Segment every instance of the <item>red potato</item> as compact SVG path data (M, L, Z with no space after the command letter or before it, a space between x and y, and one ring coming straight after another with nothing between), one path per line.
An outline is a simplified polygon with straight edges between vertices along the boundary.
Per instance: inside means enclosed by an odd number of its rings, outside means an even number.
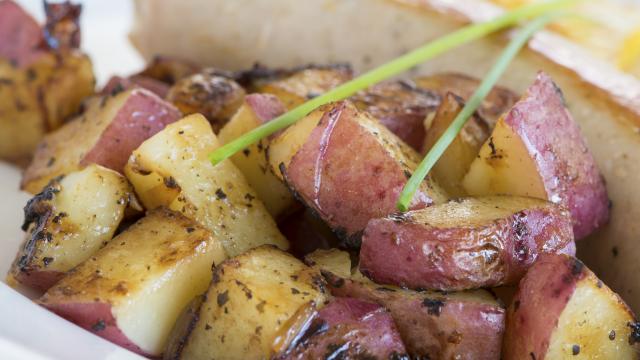
M339 102L328 107L318 124L311 132L306 141L282 171L288 184L302 201L314 210L336 233L349 246L358 246L362 230L370 219L385 216L395 211L397 200L402 189L416 167L419 160L417 153L369 115L359 111L350 102ZM437 202L443 202L445 198L438 186L428 177L417 191L410 206L411 209L423 208Z
M458 290L516 284L541 253L562 253L574 255L575 251L570 213L562 207L546 201L531 198L504 196L491 196L487 197L461 199L402 214L395 214L384 218L371 220L364 231L360 253L360 270L377 283L392 284L404 287L440 290Z
M393 359L397 360L409 359L395 324L388 311L378 304L352 298L343 297L333 299L321 309L310 316L304 316L302 327L288 330L296 332L295 336L282 352L273 358L277 359L309 359L332 358L352 358Z
M519 288L508 310L506 332L503 350L504 359L638 359L640 336L640 325L635 320L634 315L621 298L606 286L587 268L577 259L564 255L545 254L540 257L520 283Z
M124 166L132 152L145 140L180 118L180 112L170 104L145 89L131 89L112 96L106 96L99 99L93 99L85 113L44 138L37 149L32 162L24 174L21 186L23 190L34 193L40 191L52 178L78 170L89 164L95 163L122 173ZM69 146L69 141L73 141L73 146Z
M570 210L573 218L573 228L576 239L582 239L607 222L609 217L609 201L602 176L578 128L565 105L562 93L549 76L541 72L520 101L505 115L499 120L492 134L482 147L479 156L472 164L463 181L463 186L470 195L505 194L536 197L564 205Z
M504 330L505 309L489 292L482 290L454 293L447 293L424 291L413 291L390 286L383 286L370 282L338 277L327 271L323 271L333 295L341 297L351 297L377 303L388 309L397 326L408 353L413 358L442 359L500 359L500 355Z
M128 77L112 76L105 85L101 91L101 95L114 95L122 91L131 89L137 87L143 88L148 90L159 96L161 98L165 98L169 90L169 86L161 81L148 77L140 75L133 75L135 76Z
M440 102L440 97L437 93L417 87L413 82L404 80L377 84L351 98L357 108L368 112L392 132L418 152L421 148L426 134L423 123L427 115L436 110Z
M45 51L39 48L44 40L41 27L34 19L12 0L2 0L0 3L0 57L8 59L12 63L19 67L23 67L28 65L37 59Z

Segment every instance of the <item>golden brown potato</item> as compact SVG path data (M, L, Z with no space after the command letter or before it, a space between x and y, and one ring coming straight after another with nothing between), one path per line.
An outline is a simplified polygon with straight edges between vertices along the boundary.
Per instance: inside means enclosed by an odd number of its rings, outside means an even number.
M245 94L245 90L229 76L212 69L205 69L193 74L182 78L176 81L169 91L166 97L167 101L171 102L185 115L199 113L205 116L211 123L214 133L218 133L220 130L235 113L242 104Z
M219 143L208 122L202 115L197 114L188 116L166 128L140 145L133 153L125 169L125 174L132 184L142 204L148 209L164 206L180 212L202 224L221 240L228 256L236 256L254 247L264 244L274 244L283 249L289 248L287 241L278 230L275 223L256 194L247 183L241 172L229 160L213 166L208 158L208 154L218 147Z
M640 324L636 322L633 313L618 295L613 292L577 259L569 256L548 254L540 257L520 283L519 288L508 311L503 353L505 359L523 359L528 358L540 360L549 359L638 359L640 336Z
M133 150L149 137L162 129L167 124L180 119L180 112L171 105L145 89L136 88L111 95L92 99L85 112L56 131L47 135L39 145L31 163L24 173L21 186L25 190L32 193L37 193L53 178L78 170L87 165L95 163L116 171L121 172Z
M212 236L210 232L193 221L178 213L165 209L159 209L150 212L141 220L116 237L88 260L73 270L39 299L40 304L65 318L90 331L130 350L149 356L158 356L162 354L169 334L182 309L197 295L205 291L212 277L211 268L214 263L221 262L225 255L220 240Z
M311 302L321 306L327 298L324 282L318 272L306 266L292 256L274 247L265 245L251 250L239 256L227 260L215 268L212 282L204 301L192 319L192 324L174 353L165 353L165 359L187 359L191 360L206 359L268 359L272 354L275 339L282 331L288 320L302 307Z
M241 170L249 184L256 192L272 216L278 221L296 209L296 202L289 190L284 184L269 168L265 152L269 142L269 138L260 140L255 144L251 145L231 157L232 162ZM218 136L221 143L225 144L239 137L245 133L269 121L285 112L284 106L274 95L266 94L250 94L244 100L243 104L230 121L223 127Z
M290 69L277 69L273 70L261 68L256 68L239 74L239 80L246 85L252 92L267 93L277 96L287 109L291 109L351 79L353 75L352 69L348 65L340 64L334 64L332 65L312 65L297 67Z
M56 179L40 193L30 200L25 208L25 222L22 228L27 231L24 244L17 255L9 276L23 284L43 291L48 289L67 272L87 259L110 240L118 227L133 196L133 190L124 177L116 172L97 165L91 165L84 169L70 174L61 179Z

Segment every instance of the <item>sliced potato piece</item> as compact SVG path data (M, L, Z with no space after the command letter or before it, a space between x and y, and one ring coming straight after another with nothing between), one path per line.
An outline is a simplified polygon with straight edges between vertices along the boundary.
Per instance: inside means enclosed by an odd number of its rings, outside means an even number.
M224 161L214 167L208 159L208 154L218 147L219 143L208 122L202 115L196 114L187 117L169 126L143 143L132 155L125 169L125 174L131 182L143 205L148 209L160 206L165 206L182 213L200 223L212 232L216 238L221 239L228 256L235 256L261 244L274 244L283 249L288 249L288 243L277 228L275 223L256 194L247 183L241 172L229 161Z
M56 131L47 135L39 145L33 160L25 172L21 186L24 190L34 193L39 192L51 179L80 169L86 165L94 163L121 172L132 151L146 139L162 129L166 124L179 120L180 114L178 110L149 91L142 89L134 89L118 93L114 96L109 95L94 99L83 114ZM68 144L71 138L74 146Z
M622 299L605 285L587 268L578 260L569 256L548 254L540 257L520 283L519 288L508 311L506 332L503 350L503 356L508 359L534 358L539 360L546 359L637 359L640 349L638 331L640 327L635 320L634 315Z
M287 183L297 195L325 221L348 246L358 246L362 230L370 219L385 216L396 211L396 203L402 189L419 162L418 154L377 121L364 112L360 112L350 102L344 101L331 105L285 169L285 178ZM428 177L421 185L413 198L410 209L418 209L443 201L447 198L437 185Z
M178 352L171 354L167 353L165 358L194 360L203 359L268 359L272 354L275 339L290 318L310 302L321 306L327 298L324 282L318 272L306 266L292 256L272 246L265 245L251 250L239 256L227 260L215 268L212 284L206 294L206 299L193 319L194 323L185 338L181 339L182 346L178 348Z
M364 231L360 253L360 270L376 282L406 287L448 291L492 287L517 283L541 253L564 253L575 256L575 247L570 213L562 207L546 201L532 198L504 196L490 196L475 198L464 198L414 211L371 220Z
M588 235L607 222L609 217L609 201L602 176L577 126L565 105L562 93L548 75L539 72L536 80L523 97L509 112L499 120L491 136L482 147L478 158L472 163L469 171L463 181L463 186L470 195L506 194L536 197L564 205L571 211L574 225L574 233L577 240Z
M295 209L295 200L286 186L269 168L265 151L269 140L262 139L257 143L249 146L242 151L231 157L232 162L241 170L250 186L255 190L267 209L274 218L280 219ZM227 124L223 127L218 136L221 143L225 144L239 137L245 133L269 121L285 112L284 106L275 96L266 94L250 94L245 98L241 107Z
M61 179L55 180L40 193L30 200L25 208L25 222L22 228L27 232L25 241L12 266L9 276L20 283L43 291L49 288L67 272L87 259L110 240L118 227L133 196L133 190L125 178L117 172L92 164L83 170L72 173Z
M208 230L180 214L166 209L157 209L119 235L87 261L73 270L39 299L40 304L82 327L117 344L144 355L157 356L162 354L170 331L183 308L197 295L205 291L212 275L211 268L214 262L221 262L225 255L220 241L214 238Z

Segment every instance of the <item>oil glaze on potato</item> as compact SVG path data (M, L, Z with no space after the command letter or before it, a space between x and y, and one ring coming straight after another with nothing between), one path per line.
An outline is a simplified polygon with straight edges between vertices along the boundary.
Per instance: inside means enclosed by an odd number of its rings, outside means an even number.
M80 169L84 166L94 163L121 172L133 150L145 140L179 118L181 114L173 106L159 98L155 94L143 89L133 89L115 94L93 99L85 112L53 133L48 134L38 146L33 160L25 172L22 182L22 189L33 193L39 192L51 179ZM73 138L73 147L68 143Z
M40 304L65 318L90 331L130 350L150 356L158 356L162 354L170 331L183 308L197 295L205 291L211 279L211 266L222 260L225 255L219 240L213 237L209 231L178 213L163 208L149 212L147 216L116 237L88 260L73 270L39 299Z
M310 315L303 314L300 320L294 322L304 324L288 330L289 336L294 338L273 359L318 359L322 358L365 359L391 359L398 360L409 359L395 324L388 311L378 304L353 298L340 297L330 300L328 304L318 311L312 311Z
M165 359L183 359L187 360L212 359L267 359L272 355L274 342L278 334L288 329L281 329L299 309L311 302L321 306L327 298L325 291L325 285L319 273L288 254L272 246L265 245L251 250L239 256L226 260L215 268L212 281L204 301L192 319L192 324L187 334L182 333L183 339L177 340L182 344L175 348L173 353L165 353Z
M364 231L360 253L360 270L378 283L393 284L404 287L440 290L458 290L516 284L540 254L547 253L563 253L574 255L575 251L570 213L558 205L538 199L506 196L491 196L475 198L465 198L402 214L395 214L385 218L371 220Z
M470 195L507 194L536 197L566 206L572 213L575 238L580 239L588 235L608 221L609 213L609 201L602 176L576 124L565 106L562 93L547 74L539 73L536 80L523 97L508 113L499 120L491 136L482 147L478 158L472 163L469 171L463 181L463 186Z
M418 154L378 122L367 114L359 111L349 102L338 102L329 107L298 152L294 155L286 169L285 177L288 184L307 205L315 210L324 221L350 246L357 245L362 231L370 219L385 216L395 211L397 199L403 187L417 166L419 159ZM410 209L419 209L444 200L444 196L438 186L428 177L421 185L413 198Z
M87 259L112 238L122 219L133 195L133 190L124 177L116 172L97 165L92 165L80 171L72 173L61 179L53 182L40 193L30 200L25 208L25 221L23 228L27 233L22 247L11 269L9 276L20 283L43 291L49 288L67 272Z
M509 308L503 351L504 358L509 359L637 359L639 351L640 327L635 320L632 312L618 295L614 293L577 259L563 255L543 255L530 269L520 283L518 291Z
M269 139L261 139L255 144L249 146L231 157L232 161L244 175L248 183L256 192L271 215L276 219L280 219L295 209L295 200L284 183L269 169L266 154ZM241 107L219 133L218 138L223 145L241 136L245 133L269 121L285 112L284 106L274 95L264 94L250 94L244 100Z
M230 160L213 166L207 156L220 145L208 121L201 115L197 114L188 116L169 126L146 141L134 151L125 170L126 175L133 185L137 195L145 208L150 209L160 206L165 206L181 213L203 225L221 240L228 256L238 255L254 247L264 244L273 244L287 250L288 244L255 192L247 183L243 175Z

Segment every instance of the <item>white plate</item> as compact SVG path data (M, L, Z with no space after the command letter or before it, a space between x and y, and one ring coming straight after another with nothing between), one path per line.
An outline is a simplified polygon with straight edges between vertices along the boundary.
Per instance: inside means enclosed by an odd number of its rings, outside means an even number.
M141 357L96 336L49 312L32 302L29 298L0 282L0 360L81 359L142 359ZM82 46L91 56L99 84L104 83L112 74L127 74L140 69L143 63L129 43L127 37L132 17L131 3L127 0L112 0L108 1L87 0L78 2L83 3L82 27ZM20 227L23 219L22 209L29 197L26 193L18 192L20 172L15 168L0 161L0 279L4 279L23 237ZM23 7L36 16L39 21L43 20L42 0L17 0Z

